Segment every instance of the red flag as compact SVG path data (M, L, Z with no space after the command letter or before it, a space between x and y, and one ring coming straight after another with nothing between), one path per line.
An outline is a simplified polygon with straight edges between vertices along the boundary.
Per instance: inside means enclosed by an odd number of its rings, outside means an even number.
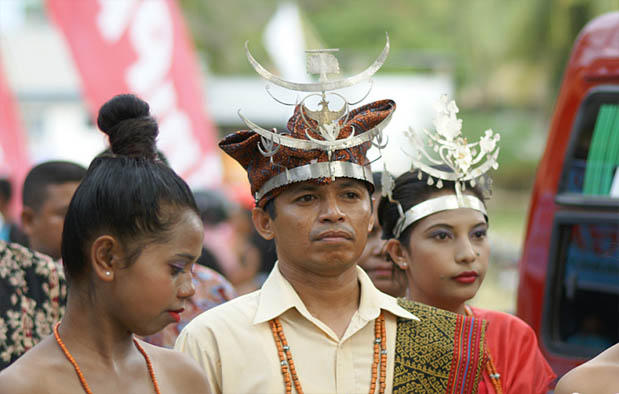
M68 42L81 77L85 97L94 119L101 105L115 95L128 92L137 94L151 105L151 113L158 118L160 126L159 147L167 156L173 168L193 186L211 186L219 184L221 177L221 166L216 145L217 135L214 124L206 112L203 97L201 80L193 49L178 6L173 0L128 0L118 1L96 0L47 0L48 10Z
M16 217L21 208L21 192L24 179L29 169L30 162L26 146L26 138L21 126L21 122L15 100L5 77L1 61L0 64L0 176L8 176L12 183L13 187L13 195L11 209L12 214Z

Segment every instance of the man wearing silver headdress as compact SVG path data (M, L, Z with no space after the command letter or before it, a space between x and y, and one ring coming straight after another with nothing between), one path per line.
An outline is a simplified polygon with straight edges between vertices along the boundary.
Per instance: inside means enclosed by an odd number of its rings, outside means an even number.
M396 107L392 100L377 101L349 111L346 99L340 110L330 111L329 103L343 96L329 92L369 78L384 63L389 47L389 42L377 61L361 75L332 81L328 75L338 69L332 50L312 52L307 66L321 74L319 83L296 84L281 80L264 69L248 54L250 61L258 72L273 83L293 90L312 92L296 106L285 134L266 130L243 118L250 129L227 136L218 145L246 169L256 203L251 215L257 231L265 238L275 240L278 261L261 289L205 312L187 325L178 338L175 348L188 354L200 363L207 373L213 393L321 392L434 392L475 392L483 364L483 344L484 322L428 307L399 305L398 300L377 290L363 270L356 263L362 252L373 221L371 195L373 191L372 176L366 153L371 144L381 147L383 130ZM309 97L319 97L319 108L311 111L307 104Z

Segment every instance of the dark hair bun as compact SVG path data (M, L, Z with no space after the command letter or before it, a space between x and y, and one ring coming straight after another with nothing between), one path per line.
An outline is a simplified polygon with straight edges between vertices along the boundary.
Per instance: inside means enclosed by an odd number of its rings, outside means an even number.
M119 155L149 158L154 160L157 156L156 147L156 138L158 134L158 126L156 120L150 115L148 103L131 94L123 94L114 97L101 107L97 120L98 127L109 136L111 150L114 154Z

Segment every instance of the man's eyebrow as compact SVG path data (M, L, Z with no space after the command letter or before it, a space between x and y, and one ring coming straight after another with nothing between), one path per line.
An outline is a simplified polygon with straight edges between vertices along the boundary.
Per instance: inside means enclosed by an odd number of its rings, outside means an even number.
M365 187L361 181L357 181L352 179L348 179L340 183L340 186L341 188L352 187L352 186L361 188Z
M309 183L304 184L296 185L294 187L290 188L290 192L294 193L308 191L314 191L320 186Z

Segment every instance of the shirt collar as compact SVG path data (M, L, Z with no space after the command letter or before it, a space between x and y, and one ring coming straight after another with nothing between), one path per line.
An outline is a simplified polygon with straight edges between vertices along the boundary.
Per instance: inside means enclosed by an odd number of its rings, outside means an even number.
M300 314L309 319L311 315L290 283L281 273L276 262L273 269L264 283L261 290L257 309L253 323L257 324L265 322L281 315L291 308L296 308ZM381 292L375 287L366 273L360 268L356 266L361 293L358 312L361 318L368 321L376 319L379 315L381 310L385 310L396 316L407 319L419 320L416 316L399 306L396 298Z

